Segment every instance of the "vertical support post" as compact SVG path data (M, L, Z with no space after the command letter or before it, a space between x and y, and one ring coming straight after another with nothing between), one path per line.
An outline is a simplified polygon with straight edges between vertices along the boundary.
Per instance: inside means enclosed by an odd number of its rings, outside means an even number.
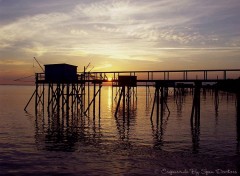
M74 94L75 98L75 112L77 113L77 117L79 113L79 108L78 110L79 104L79 90L80 92L79 88L78 83L73 84L75 85L75 96Z
M82 92L81 99L81 116L82 116L85 109L86 99L86 86L85 75L84 78L83 83L80 83ZM83 100L82 98L83 96Z
M62 86L62 105L61 110L62 108L62 114L64 114L65 98L64 93L64 89L65 85L63 83Z
M75 97L74 92L75 94L74 89L74 83L72 83L71 86L71 95L70 93L71 97L71 112L72 116L74 112L74 99Z
M39 85L38 84L38 73L36 73L35 77L36 75L36 79L34 80L36 80L35 85L36 83L36 88L35 89L36 91L35 96L35 113L37 114L38 100L39 94L38 93L38 89Z
M99 108L98 106L99 112L99 118L100 120L101 110L101 86L99 82Z
M129 86L127 86L127 99L128 105L127 103L127 108L128 118L130 114L131 98L131 87ZM134 98L134 97L133 96L133 98Z
M61 123L63 129L64 127L64 123L65 113L65 109L64 109L66 102L65 88L65 84L63 82L61 85L61 92L60 96L62 101L61 102L61 106L62 114L61 112L62 118L62 122ZM68 121L68 117L66 114L66 123Z
M192 108L191 119L191 126L192 136L193 152L198 152L199 144L200 124L200 95L201 83L200 81L196 81L195 84L194 95Z
M56 101L57 107L57 115L59 118L60 110L60 85L58 82L57 87L57 103Z
M69 96L69 91L70 87L69 89L70 84L65 85L67 86L66 89L66 112L68 117L69 115L69 109L70 111L69 102L69 98L70 94Z
M200 123L200 96L201 82L197 81L196 80L195 85L194 95L192 107L191 118L191 123L192 125L194 120L195 121L195 125L201 124ZM193 119L194 117L195 114L195 119Z
M81 117L83 114L83 112L85 108L86 98L85 94L86 94L85 86L86 74L86 68L84 65L84 71L82 76L81 74L80 80L83 82L80 83L81 93L81 106L80 104Z
M56 102L56 98L55 91L52 89L54 89L53 84L52 82L51 85L51 96L52 94L51 101L51 111L53 111L54 107L54 97Z
M237 80L237 85L236 100L236 116L237 120L236 118L237 125L236 123L237 129L236 127L237 131L237 149L239 153L240 147L240 80Z
M44 116L44 100L45 96L44 98L45 91L45 87L43 83L42 97L42 106L43 118Z
M161 105L161 122L163 118L163 112L164 108L163 104L164 106L164 88L162 84L161 87L161 97L160 101Z
M88 75L88 106L90 102L90 72Z
M113 104L114 95L113 97L114 94L114 82L112 80L112 106ZM115 77L115 75L113 76ZM115 79L116 78L114 78L114 79Z
M80 98L79 102L80 110L80 115L82 118L85 107L85 81L83 82L81 82L79 88L80 96L79 94Z
M125 105L126 99L125 96L126 98L125 90L125 86L122 86L123 100L123 115L125 118Z
M137 100L138 96L137 98L138 92L137 86L138 87L137 85L136 87L136 91L134 91L134 86L133 88L133 92L134 92L133 96L133 100L135 98L136 100L136 104L137 102ZM134 96L135 94L135 97Z
M226 70L223 71L224 80L228 79L227 78Z
M157 124L159 124L159 111L160 113L159 109L160 103L159 99L160 101L159 88L159 83L156 83L156 97L157 111Z
M237 105L236 109L237 113L237 141L240 142L240 92L238 92L236 96L237 96Z
M204 71L204 80L207 80L208 78L208 76L207 71Z
M146 96L145 94L146 98L146 107L148 104L148 86L146 81Z
M50 90L51 92L50 85L52 84L48 83L48 104L47 109L49 114L50 110L49 108L50 104L50 100L52 100L50 98L51 94Z
M94 96L93 107L93 116L95 120L95 113L96 103L95 98ZM94 90L93 94L95 97L96 91L96 83L94 81Z

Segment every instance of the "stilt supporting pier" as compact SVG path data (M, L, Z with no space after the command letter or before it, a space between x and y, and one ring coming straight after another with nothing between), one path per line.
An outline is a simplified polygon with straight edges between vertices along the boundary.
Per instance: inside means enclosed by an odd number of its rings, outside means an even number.
M88 106L84 112L85 115L87 115L87 111L88 113L92 104L93 106L93 118L95 118L96 114L96 105L97 95L98 97L99 102L98 100L99 105L98 110L99 110L98 113L100 118L100 114L101 110L100 112L101 100L101 94L102 82L97 81L93 81L93 96L91 101L88 105ZM98 86L98 90L96 90L97 88ZM89 89L90 91L90 88Z
M236 95L236 110L237 114L236 112L237 129L236 127L237 131L237 139L239 147L240 147L240 91L238 91ZM240 89L240 86L239 87Z
M73 114L75 114L83 119L92 115L95 121L96 111L98 109L99 120L100 119L101 109L101 89L104 82L109 82L106 75L110 74L112 83L112 104L114 104L114 87L116 87L115 95L116 106L115 115L116 119L120 115L131 117L132 108L137 100L137 86L146 86L146 107L149 107L152 100L151 96L150 85L155 89L151 111L151 123L153 120L153 114L156 113L156 123L160 128L157 127L158 134L158 141L162 141L163 123L166 108L170 115L170 111L167 105L167 100L169 88L173 88L174 97L177 104L177 111L181 111L185 96L190 90L193 95L193 100L190 119L192 134L193 150L196 152L199 146L200 126L200 111L201 107L200 99L202 84L210 83L220 84L224 90L229 89L228 79L232 79L230 88L235 88L236 80L228 75L239 75L240 69L222 70L183 70L161 71L141 71L119 72L86 72L85 67L83 72L77 74L77 66L65 64L54 64L45 66L45 73L40 73L36 74L36 88L24 109L25 111L35 96L35 109L37 114L41 110L44 114L44 104L47 103L47 113L54 119L58 119L57 124L60 124L60 116L62 116L62 124L72 122L78 119L69 119L70 117L74 118ZM219 94L218 89L214 89L214 86L208 85L203 91L203 95L206 96L206 89L214 90L213 93L216 113L218 112L219 104ZM240 94L238 90L237 95L237 141L240 142ZM131 122L129 117L127 123ZM240 89L239 84L237 90ZM125 124L125 117L123 121ZM139 79L137 81L137 75ZM121 76L123 74L126 76ZM47 87L45 92L46 85Z
M197 153L198 151L199 146L200 126L200 99L201 89L202 83L198 81L195 82L194 94L192 107L191 118L191 124L192 138L193 148L193 152Z
M126 109L127 111L128 118L130 115L130 109L132 104L132 102L134 106L136 96L135 93L136 93L134 89L137 85L137 77L135 76L119 76L118 78L118 82L119 90L117 91L116 98L118 94L119 96L115 113L115 117L117 116L121 102L122 99L122 107L123 117L125 117ZM127 110L126 108L127 105Z
M157 81L155 84L155 91L153 103L152 108L151 115L150 119L151 118L152 120L155 107L155 103L157 107L156 108L157 124L158 122L160 117L161 121L162 119L164 114L165 106L167 109L169 114L170 114L170 110L169 109L166 101L168 94L168 90L167 83L161 81Z
M195 82L195 85L194 94L192 107L191 118L191 124L193 124L194 122L195 125L200 124L200 94L201 86L201 82Z

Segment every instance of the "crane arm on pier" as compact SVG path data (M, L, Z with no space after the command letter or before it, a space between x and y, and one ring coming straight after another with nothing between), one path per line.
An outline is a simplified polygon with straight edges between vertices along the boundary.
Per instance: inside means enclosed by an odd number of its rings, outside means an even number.
M34 59L42 70L44 72L45 72L43 68L35 57L33 57Z

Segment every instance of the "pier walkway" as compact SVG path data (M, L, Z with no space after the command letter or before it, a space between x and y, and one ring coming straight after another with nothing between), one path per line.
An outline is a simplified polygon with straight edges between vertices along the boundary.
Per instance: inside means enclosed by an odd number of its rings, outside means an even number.
M78 79L72 82L91 82L95 81L108 82L118 82L118 77L121 76L137 76L137 83L153 83L158 81L173 82L193 82L197 81L204 82L217 82L224 81L230 79L236 79L240 78L240 69L216 69L212 70L174 70L152 71L118 71L96 72L78 72ZM49 82L45 80L45 73L37 73L36 76L36 83L47 83Z
M191 88L193 92L193 104L191 117L196 116L198 120L200 113L200 98L201 88L205 86L216 89L213 85L217 85L226 90L231 90L239 95L240 85L240 69L225 69L203 70L174 70L152 71L119 71L97 72L92 72L86 71L85 66L83 72L77 72L77 66L66 64L54 64L50 65L45 65L45 73L36 73L36 81L35 79L36 89L24 109L26 110L28 105L34 96L35 94L35 105L37 110L39 105L44 109L45 98L48 97L47 106L48 111L55 112L55 111L59 112L61 109L67 113L71 108L73 113L74 109L82 115L86 114L92 108L95 116L96 103L98 103L98 108L100 112L101 100L101 88L104 83L116 88L114 100L117 100L117 105L115 115L117 115L121 103L123 107L123 112L125 112L125 105L127 109L131 103L135 101L134 97L137 97L137 86L146 86L146 102L149 98L149 86L155 87L154 100L153 99L151 118L156 104L157 117L159 117L159 111L163 115L164 106L167 106L165 99L168 94L168 88L173 86L175 95L175 89L179 92L184 92L184 89ZM47 86L47 95L45 96L45 85ZM114 92L112 87L112 98L114 97L113 92Z

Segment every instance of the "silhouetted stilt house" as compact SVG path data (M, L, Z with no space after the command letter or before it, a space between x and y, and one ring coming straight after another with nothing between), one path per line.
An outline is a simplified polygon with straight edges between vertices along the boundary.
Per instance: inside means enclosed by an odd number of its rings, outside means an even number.
M35 97L36 95L35 102L37 108L40 104L44 109L44 85L48 85L48 90L47 109L49 113L55 113L59 114L60 110L68 116L70 109L72 113L79 112L83 113L84 103L84 92L85 88L84 84L85 84L83 75L77 75L77 66L66 64L50 64L45 66L45 73L36 73L36 84Z
M77 66L66 64L48 64L50 65L45 65L45 80L46 82L57 83L68 83L77 82L78 78L77 73Z
M134 87L137 87L137 76L118 76L118 85L120 94L119 97L115 113L115 117L117 115L121 100L122 98L123 108L123 116L125 116L125 104L127 101L127 112L129 113L130 108L131 104L131 100L133 100L133 105L134 103L134 93L135 95ZM126 93L126 89L127 87L127 91Z

